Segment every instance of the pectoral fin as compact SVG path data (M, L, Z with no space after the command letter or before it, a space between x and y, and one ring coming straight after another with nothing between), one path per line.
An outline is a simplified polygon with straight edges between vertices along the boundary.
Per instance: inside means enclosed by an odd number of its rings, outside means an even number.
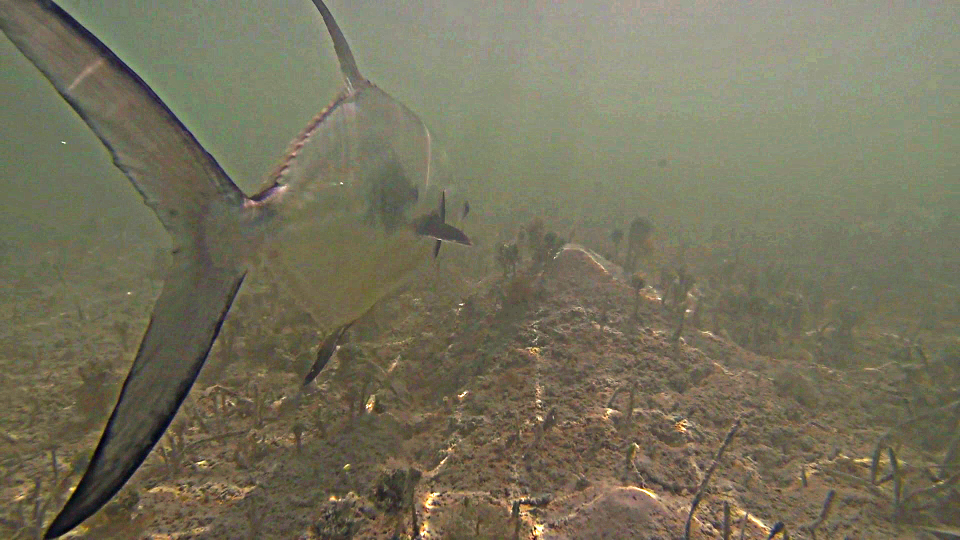
M426 215L420 217L415 223L415 230L418 235L436 239L433 251L434 258L438 257L442 242L453 242L465 245L471 245L469 238L463 231L445 222L446 212L446 202L445 191L442 191L438 210Z
M452 242L458 243L464 245L472 245L469 237L462 231L452 225L443 222L438 213L434 212L428 215L422 217L415 224L415 230L417 235L433 238L439 241Z
M119 399L83 477L65 506L48 529L45 538L54 538L70 530L94 513L114 495L138 468L164 433L195 380L244 277L244 270L215 268L201 257L182 253L175 254L175 267L164 286L132 367L122 388Z

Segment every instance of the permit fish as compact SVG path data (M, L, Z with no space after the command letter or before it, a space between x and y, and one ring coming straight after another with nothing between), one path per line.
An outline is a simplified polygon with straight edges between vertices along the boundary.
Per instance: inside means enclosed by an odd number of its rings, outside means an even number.
M327 337L317 358L326 356L346 328L439 251L437 242L470 245L467 235L445 221L445 194L432 178L432 137L417 115L361 75L348 43L325 3L313 0L331 38L344 81L343 89L296 137L260 192L247 197L151 88L99 40L54 2L39 0L0 0L0 27L5 35L42 73L109 151L115 165L126 175L172 237L172 262L131 368L91 460L76 489L44 535L48 539L65 534L101 508L131 477L164 433L193 384L246 274L264 264L293 291Z

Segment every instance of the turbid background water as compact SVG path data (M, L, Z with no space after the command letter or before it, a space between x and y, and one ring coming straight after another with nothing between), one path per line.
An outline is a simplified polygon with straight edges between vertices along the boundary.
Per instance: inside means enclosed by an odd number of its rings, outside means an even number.
M932 218L960 205L960 71L960 9L951 2L894 3L848 2L833 7L781 1L715 4L710 2L491 2L386 0L378 2L330 1L366 75L421 114L444 142L458 178L494 213L555 209L589 220L646 213L662 224L696 227L732 217L749 220L787 214L801 218L813 207L845 213L897 204L922 205ZM149 82L246 191L253 191L296 132L331 98L340 83L331 45L311 4L305 1L209 2L65 2L65 6ZM153 228L153 220L82 123L6 40L0 40L3 75L0 79L0 168L2 225L8 234L74 226L93 214L115 213Z

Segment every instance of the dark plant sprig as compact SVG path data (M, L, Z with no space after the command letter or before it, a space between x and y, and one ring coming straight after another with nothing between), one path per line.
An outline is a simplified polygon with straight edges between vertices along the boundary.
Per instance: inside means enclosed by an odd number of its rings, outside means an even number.
M702 499L706 487L719 464L726 449L741 426L741 418L737 418L717 452L708 470L698 488L693 501L685 524L684 535L684 540L689 540L692 521L694 514Z
M728 501L724 501L723 506L723 515L722 536L722 540L730 540L731 528L730 517L731 519L730 506Z
M902 482L900 467L895 453L892 447L888 447L887 449L893 476L893 492L894 514L895 519L899 518L901 511L901 504Z
M820 514L817 519L809 524L805 528L810 531L813 540L817 539L816 529L825 522L825 521L829 516L836 493L832 488L827 494L823 503Z

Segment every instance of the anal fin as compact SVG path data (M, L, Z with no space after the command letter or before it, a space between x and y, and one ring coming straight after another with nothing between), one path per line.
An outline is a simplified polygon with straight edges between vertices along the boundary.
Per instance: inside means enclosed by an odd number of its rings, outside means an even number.
M316 378L332 357L336 350L339 342L345 332L354 323L352 322L338 328L326 336L318 349L315 361L306 375L303 382L303 386L306 386Z

